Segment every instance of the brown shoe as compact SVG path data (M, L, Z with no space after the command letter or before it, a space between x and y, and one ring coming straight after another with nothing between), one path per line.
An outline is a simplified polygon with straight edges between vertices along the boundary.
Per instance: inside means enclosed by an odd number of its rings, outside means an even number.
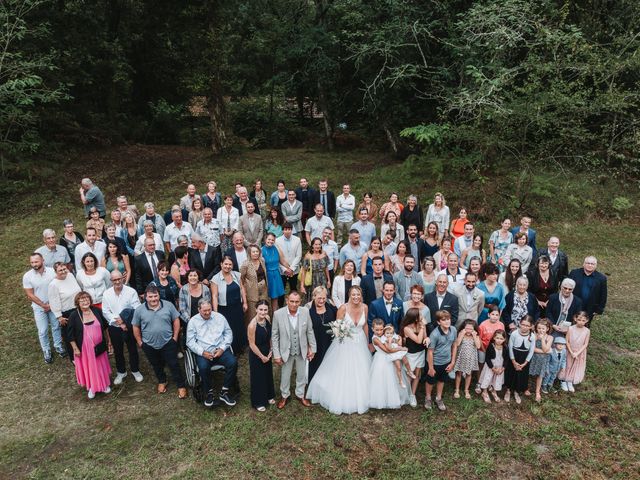
M311 407L312 405L310 401L303 397L296 397L301 404L305 407Z
M286 405L288 401L289 397L283 397L278 401L277 406L278 409L283 409Z
M181 399L186 399L188 396L188 392L186 388L178 388L178 398Z
M157 392L160 394L166 393L167 391L167 384L165 383L159 383L157 387Z

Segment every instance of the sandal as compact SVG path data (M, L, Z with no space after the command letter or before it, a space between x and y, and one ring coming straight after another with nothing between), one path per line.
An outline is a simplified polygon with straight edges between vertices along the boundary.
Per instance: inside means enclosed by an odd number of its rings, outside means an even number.
M536 402L539 403L541 402L542 398L540 394L536 394L535 399Z
M490 404L491 402L491 401L487 392L485 391L486 392L482 392L482 397L485 402L486 403Z
M510 401L510 392L508 389L504 396L504 401L507 403L511 402Z
M159 383L157 387L157 393L162 394L166 393L167 391L167 384L165 383Z
M464 394L466 399L471 399L471 396L468 390L465 390Z
M524 396L529 397L531 396L531 392L527 389L526 391L525 389Z
M491 392L495 402L498 403L501 401L500 397L499 397L495 391L496 390L492 390Z
M454 393L453 397L456 399L460 398L460 394L459 391L456 390Z
M514 392L514 396L516 404L521 404L521 398L517 392Z

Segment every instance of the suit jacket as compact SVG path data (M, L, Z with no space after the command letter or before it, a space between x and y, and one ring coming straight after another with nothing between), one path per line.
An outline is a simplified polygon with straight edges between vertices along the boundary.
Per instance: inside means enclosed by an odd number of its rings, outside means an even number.
M588 313L590 320L594 314L603 314L606 305L608 292L607 285L607 277L598 271L592 272L593 280L593 285L590 294L588 298L582 298L581 290L586 276L582 267L572 270L569 275L569 278L573 279L576 283L574 294L580 297L582 301L583 309Z
M459 323L463 322L464 320L471 319L477 322L480 314L484 308L485 300L484 292L476 287L473 289L473 295L477 298L470 303L469 305L467 301L466 286L458 286L455 293L458 299L458 322L456 322L456 327L459 331Z
M240 265L239 265L234 247L232 246L231 248L227 250L224 254L224 256L230 256L233 262L233 268L232 268L234 271L239 272L240 268L239 270ZM245 247L245 252L247 253L247 258L249 257L248 253Z
M369 307L368 314L369 338L370 343L373 334L372 327L372 321L376 318L380 318L387 324L392 324L396 333L399 332L400 325L404 316L403 306L403 302L394 296L392 300L393 304L391 307L391 314L389 315L386 308L384 297L374 300Z
M308 188L306 192L307 192L306 201L303 197L303 191L301 187L295 188L296 199L300 201L303 205L303 211L309 215L313 215L313 211L314 207L313 200L315 192L314 188Z
M138 294L142 295L145 291L149 283L150 283L154 280L153 273L151 266L148 262L146 252L143 253L135 257L135 266L134 270L135 274L135 283ZM162 261L165 257L163 252L156 251L155 254L158 262Z
M302 246L300 238L292 234L288 242L284 234L276 239L275 244L279 249L295 274L299 272L302 255ZM284 267L280 264L280 273L284 275Z
M510 323L513 323L511 316L513 310L514 302L514 296L515 292L511 290L507 295L505 299L506 304L502 312L502 321L507 328L507 332L509 331L508 327ZM536 297L531 293L527 291L528 299L527 306L528 314L532 317L534 322L538 320L540 311L538 303Z
M546 309L546 315L553 325L557 326L562 307L560 300L560 293L554 293L549 298ZM576 295L574 290L573 300L568 310L566 321L572 321L574 315L583 309L583 303L580 297Z
M568 258L566 254L559 249L554 263L552 263L550 269L554 273L559 285L569 274L568 265ZM538 257L544 255L549 256L548 248L546 247L538 251ZM536 261L537 264L537 257Z
M281 358L285 363L289 359L291 343L290 345L291 326L288 316L288 305L283 308L276 310L273 316L272 333L272 350L274 359ZM297 329L301 353L303 357L307 355L308 349L315 353L317 350L316 340L313 330L313 323L307 308L301 306L298 310L298 319Z
M245 237L245 247L254 244L261 246L263 235L263 223L260 214L254 213L251 218L247 215L240 216L239 221L239 231L242 232Z
M293 233L297 233L303 231L302 221L303 205L301 201L297 200L292 207L288 200L281 204L281 211L285 221L289 222L293 227Z
M534 256L537 255L536 240L536 235L537 233L535 229L529 228L527 236L528 238L528 245L532 248ZM515 235L520 232L520 225L511 230L513 237L513 243L516 243L515 239Z
M233 203L233 207L235 207L238 211L240 216L241 216L246 212L243 212L242 206L239 197L234 197ZM257 200L253 197L248 196L248 203L253 203L255 207L255 214L260 215L260 210L258 206Z
M376 298L374 279L373 273L363 276L361 279L360 287L362 288L363 292L363 300L369 307ZM393 281L392 275L387 272L383 272L383 283L387 281Z
M458 319L459 308L458 297L447 291L445 294L442 304L439 308L436 290L424 295L423 303L425 303L429 309L431 318L431 326L434 327L437 325L435 315L438 310L444 310L450 313L451 317L451 322L454 326Z
M421 238L417 238L417 242L418 258L414 260L416 261L416 272L421 270L422 261L427 255L426 249L427 245L425 241ZM408 253L413 255L411 251L408 251Z
M208 246L206 252L204 265L203 265L199 249L191 248L188 249L188 262L191 269L196 269L202 272L204 276L207 280L211 280L214 275L220 271L221 255L220 248L216 247Z
M326 195L327 210L324 214L331 218L335 218L336 208L336 198L333 192L327 190ZM312 204L310 208L313 213L316 204L320 203L321 193L318 189L313 194L312 200Z
M393 275L393 280L396 286L396 296L403 301L410 300L410 290L407 290L405 281L404 270L402 270ZM415 270L411 272L411 279L409 283L409 287L412 287L414 285L423 285L422 276L419 272Z

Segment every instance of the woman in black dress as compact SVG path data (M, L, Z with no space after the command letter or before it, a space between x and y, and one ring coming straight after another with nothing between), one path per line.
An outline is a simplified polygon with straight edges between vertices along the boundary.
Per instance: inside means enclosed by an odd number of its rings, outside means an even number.
M268 301L261 300L256 303L256 315L250 322L247 329L247 333L249 344L249 355L251 402L252 406L259 412L264 412L267 405L271 405L275 403L275 393L273 379L272 360L271 337L271 323L268 315L269 309Z
M527 275L529 282L528 290L536 297L540 310L540 318L547 318L546 310L547 304L551 295L558 292L558 283L555 275L550 266L550 261L549 257L545 255L540 255L535 269L530 269Z
M309 312L312 321L314 334L316 339L317 349L315 356L309 363L308 380L309 384L323 360L325 354L331 344L332 338L328 331L328 323L336 320L337 308L327 301L327 289L323 286L318 286L313 291Z
M210 282L213 309L223 315L229 324L233 334L232 348L236 357L243 354L248 344L244 319L244 312L247 308L245 289L241 282L240 273L232 270L233 266L233 262L230 256L224 256L221 265L221 271L213 277Z

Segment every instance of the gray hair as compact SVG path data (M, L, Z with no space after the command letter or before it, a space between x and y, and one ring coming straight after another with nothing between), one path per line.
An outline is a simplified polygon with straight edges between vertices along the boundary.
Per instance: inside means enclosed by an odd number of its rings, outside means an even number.
M155 206L153 202L146 202L144 205L145 210L149 208L154 208L155 210Z
M566 287L570 288L575 289L576 283L573 279L567 278L565 278L561 283L561 287Z
M50 228L48 228L44 230L42 234L43 236L43 238L45 238L49 236L54 236L56 235L54 230Z
M200 234L194 232L194 233L191 234L191 240L192 242L197 241L199 241L198 242L203 240Z
M116 201L124 200L127 201L127 197L124 195L119 195L116 199Z
M527 277L523 275L523 276L518 277L518 278L516 281L516 285L521 284L523 284L528 287L529 283L529 281Z
M143 227L149 225L153 227L154 226L154 222L150 220L149 221L148 219L143 221Z
M207 299L203 298L200 298L198 302L198 308L200 308L205 305L207 305L212 306L211 301Z
M81 184L86 185L93 185L93 182L89 179L91 178L84 178L81 180Z
M74 223L73 221L69 219L65 219L64 221L63 219L63 226L65 227L69 225L74 225Z
M418 200L416 195L411 194L411 195L408 196L408 201L411 200L415 200L416 202L416 204Z
M185 235L181 235L177 237L177 242L179 243L183 241L188 241L188 237Z

